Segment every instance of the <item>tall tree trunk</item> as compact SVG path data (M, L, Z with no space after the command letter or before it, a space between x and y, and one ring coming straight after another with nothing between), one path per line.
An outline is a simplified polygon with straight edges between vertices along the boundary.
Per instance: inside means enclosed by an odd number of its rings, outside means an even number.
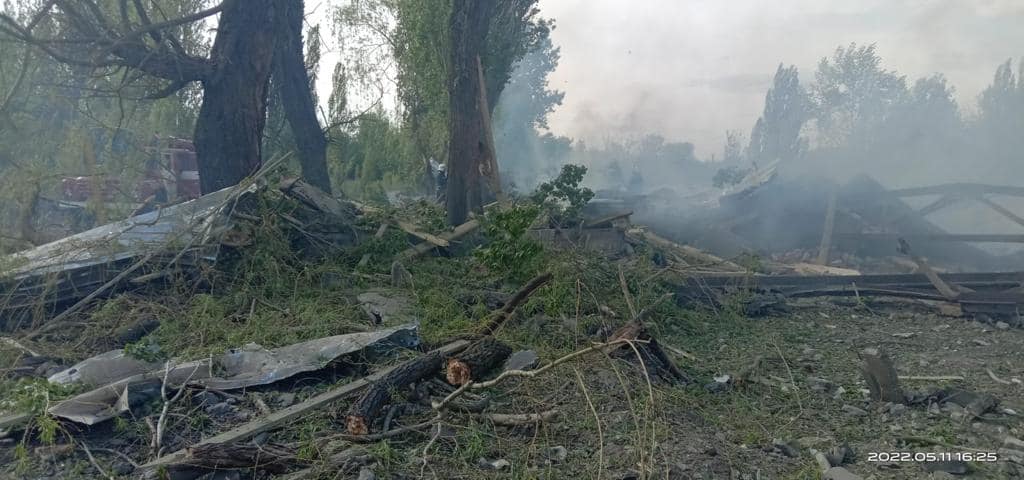
M221 13L216 38L210 55L216 70L203 81L204 97L197 121L194 137L199 166L201 192L208 193L234 185L261 166L261 141L265 122L267 93L275 42L275 18L279 13L279 2L272 0L229 0Z
M450 224L457 225L465 222L470 211L479 208L482 202L481 197L479 164L483 152L481 119L478 104L480 97L476 58L483 53L490 19L494 9L494 0L454 0L449 24L451 44L451 65L449 73L449 147L447 193L447 216Z
M328 193L332 191L326 163L327 142L316 115L316 106L312 95L310 81L303 54L302 26L304 10L304 0L287 0L279 2L278 7L280 11L278 38L274 59L274 82L280 93L281 102L295 140L303 176L306 181Z

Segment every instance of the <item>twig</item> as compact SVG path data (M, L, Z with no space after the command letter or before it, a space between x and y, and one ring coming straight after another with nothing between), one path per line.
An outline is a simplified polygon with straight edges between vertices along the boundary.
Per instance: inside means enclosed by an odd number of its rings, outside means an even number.
M896 377L900 380L917 381L962 381L966 379L962 376L958 376L952 375L950 376L900 376Z
M604 458L603 439L603 431L600 417L593 403L583 380L582 376L577 368L573 368L574 372L581 389L595 420L598 437L598 468L596 478L602 478Z
M987 374L990 378L998 383L1006 385L1011 385L1015 382L1005 380L998 377L997 377L991 369L986 369Z
M621 265L620 264L618 271L618 275L620 286L632 318L637 318L637 312L625 278Z
M114 477L108 474L98 463L92 454L87 445L84 441L79 441L80 444L87 456L90 462L100 473L103 478L113 479Z
M105 448L95 448L94 446L93 451L107 453L117 456L135 468L139 468L141 465L136 462L130 457L122 452L116 450Z
M161 387L161 398L163 402L162 410L157 422L153 440L151 446L156 458L160 458L162 451L162 439L170 407L181 398L186 389L186 386L201 365L196 365L188 377L180 386L177 392L172 398L168 399L167 394L167 386L169 373L171 369L171 363L169 361L165 363L165 370Z
M527 424L540 423L549 421L559 414L559 410L549 410L538 413L518 414L486 413L473 415L475 418L488 421L496 425L505 426L515 426Z

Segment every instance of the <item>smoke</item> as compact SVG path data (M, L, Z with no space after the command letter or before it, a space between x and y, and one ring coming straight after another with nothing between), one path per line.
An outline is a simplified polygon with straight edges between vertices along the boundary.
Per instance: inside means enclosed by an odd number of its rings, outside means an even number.
M562 49L562 61L552 77L552 85L566 92L565 103L550 116L553 132L592 143L610 137L627 137L654 132L670 140L695 142L698 156L705 159L720 151L726 130L748 131L759 113L775 67L780 63L797 65L805 82L821 57L828 56L837 45L875 43L887 65L914 79L942 71L956 88L956 99L963 108L972 112L979 92L989 83L994 68L1008 58L1021 56L1020 45L1024 45L1024 2L1009 0L960 1L872 0L854 2L833 0L800 0L764 2L759 0L713 1L646 0L638 3L613 0L541 0L542 15L555 19L559 26L553 33L553 42Z

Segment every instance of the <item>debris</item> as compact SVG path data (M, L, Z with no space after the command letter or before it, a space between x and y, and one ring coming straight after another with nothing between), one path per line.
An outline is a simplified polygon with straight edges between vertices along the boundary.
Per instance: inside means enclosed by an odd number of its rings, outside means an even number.
M536 352L532 350L521 350L513 353L506 361L502 369L503 371L514 370L528 370L536 367L539 362L539 358Z
M773 448L787 457L794 458L799 457L799 451L788 443L779 439L774 439L772 446Z
M420 231L417 227L406 222L400 221L395 222L399 227L400 229L413 236L438 247L446 248L450 246L450 242L447 240L425 232Z
M922 465L925 471L932 472L945 472L957 475L964 475L968 473L970 469L967 463L962 461L937 461L933 462L923 462Z
M203 440L196 445L232 443L246 440L260 433L271 430L294 420L313 410L325 406L355 393L383 379L398 367L388 368L361 379L355 380L291 406L277 411L269 415ZM180 461L186 457L186 451L182 450L164 456L140 467L148 472L155 472L165 465ZM445 345L432 353L442 355L454 353L467 346L468 342L460 340Z
M363 466L360 470L358 475L357 480L376 480L377 476L371 468Z
M478 459L477 464L480 468L487 470L499 471L507 468L511 465L508 461L503 459L499 459L492 461L481 457Z
M842 467L836 466L837 467L832 467L823 473L822 480L862 480L862 477L853 473Z
M844 412L852 416L867 416L868 412L862 409L848 404L844 404L841 408Z
M825 455L831 466L841 466L853 462L855 458L855 454L852 448L844 444L832 448L829 453Z
M880 401L896 403L904 403L905 399L893 364L887 355L875 348L867 348L860 352L862 363L861 367L862 373L870 391L870 398L875 401Z
M92 425L112 418L127 410L134 404L160 391L161 378L166 378L171 387L180 388L186 384L222 390L227 390L273 383L301 373L320 369L341 356L370 349L384 351L398 347L410 347L418 345L419 341L416 324L402 326L373 332L347 334L317 339L271 350L252 344L217 357L173 365L167 371L150 369L151 365L141 363L116 351L100 355L101 366L113 370L117 364L117 380L97 383L102 387L78 395L56 404L48 410L50 414L88 425ZM57 381L74 380L72 372L95 372L93 359L89 359L57 375ZM90 373L94 378L107 380L98 373Z
M376 325L415 322L417 318L415 309L412 300L403 294L384 290L370 290L357 295L357 300L370 319L372 325Z
M912 337L916 334L912 332L908 332L904 333L895 333L891 335L894 337L907 339Z
M403 264L397 261L394 261L391 266L391 285L395 288L411 288L413 285L413 279L411 273L405 268Z
M448 242L452 242L461 238L481 227L478 219L472 219L454 228L453 231L438 235L438 238ZM396 258L406 260L418 257L431 251L436 248L435 244L428 242L423 242L412 247L400 253Z
M562 463L567 459L568 455L568 451L565 447L561 446L555 446L549 448L545 451L545 455L548 460L555 463Z

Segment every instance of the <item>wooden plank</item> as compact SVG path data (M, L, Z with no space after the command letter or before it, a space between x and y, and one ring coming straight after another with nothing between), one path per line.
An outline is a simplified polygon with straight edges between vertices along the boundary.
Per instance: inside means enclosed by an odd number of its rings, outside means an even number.
M616 221L622 219L627 219L634 213L631 209L626 211L618 212L607 216L591 220L585 220L583 224L583 228L591 229L594 228L602 228L611 226Z
M238 442L249 439L260 433L276 429L303 416L312 411L326 406L332 403L354 394L382 378L396 367L393 366L315 396L305 401L280 410L269 415L255 420L201 441L196 445L201 445ZM179 462L187 457L187 448L159 458L140 467L141 472L154 470L163 465ZM445 345L434 351L446 354L453 353L469 345L469 341L459 340Z
M829 254L832 242L835 220L835 216L837 197L835 190L832 190L828 197L822 237L817 258L817 265L828 265Z

